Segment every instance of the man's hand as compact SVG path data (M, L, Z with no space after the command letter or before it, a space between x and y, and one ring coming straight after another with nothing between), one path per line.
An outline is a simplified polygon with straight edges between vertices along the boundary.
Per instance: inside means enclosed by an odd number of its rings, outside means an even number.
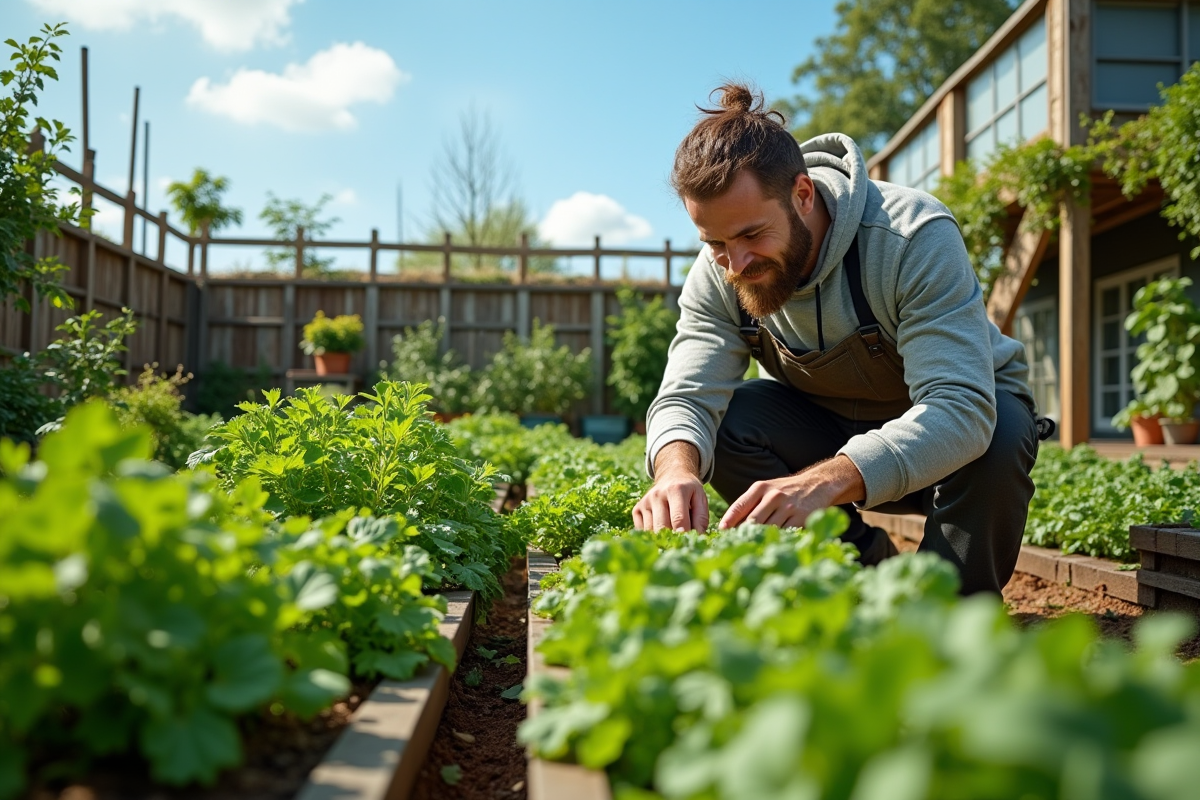
M745 521L782 527L802 527L810 514L817 510L850 502L862 501L865 497L865 485L861 475L848 457L840 455L794 475L756 482L730 506L718 526L723 529L735 526Z
M699 454L695 446L683 441L675 441L663 446L655 460L655 483L633 509L633 525L637 530L656 530L667 528L679 531L694 530L702 532L707 529L709 516L707 499L699 474Z

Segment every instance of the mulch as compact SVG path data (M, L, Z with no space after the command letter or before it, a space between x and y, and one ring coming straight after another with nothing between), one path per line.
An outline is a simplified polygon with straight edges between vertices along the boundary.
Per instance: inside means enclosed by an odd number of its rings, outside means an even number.
M475 625L463 659L452 679L448 702L427 758L411 795L414 800L523 800L526 796L526 764L524 750L516 742L516 729L526 716L523 703L502 698L501 693L524 680L526 669L527 629L527 581L524 558L513 561L513 567L503 579L504 595L493 604L484 623ZM462 776L455 783L448 783L442 772L446 771L452 781L456 773ZM516 663L504 664L505 656L514 656ZM480 653L480 648L495 652L489 657ZM467 685L478 679L477 686Z

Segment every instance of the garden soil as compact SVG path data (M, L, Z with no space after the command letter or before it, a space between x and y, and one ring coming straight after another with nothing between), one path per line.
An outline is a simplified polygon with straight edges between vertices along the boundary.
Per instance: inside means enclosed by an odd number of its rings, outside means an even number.
M501 693L523 681L526 673L527 611L527 579L524 559L520 559L503 579L504 595L492 605L485 624L475 625L464 658L453 676L448 702L434 740L411 797L415 800L516 800L526 798L526 763L524 751L516 742L516 729L525 717L525 708L519 701L501 698ZM452 785L443 775L443 769L456 767L446 771L462 776ZM479 677L478 685L469 687L467 678L473 674ZM506 655L519 659L516 663L504 664ZM480 647L495 654L480 654Z

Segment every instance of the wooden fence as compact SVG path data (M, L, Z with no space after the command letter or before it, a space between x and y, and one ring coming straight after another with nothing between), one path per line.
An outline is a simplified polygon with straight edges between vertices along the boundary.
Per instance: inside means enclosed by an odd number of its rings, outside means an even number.
M311 365L298 347L302 327L319 309L328 314L360 314L366 329L366 348L355 357L352 369L364 377L390 356L392 337L423 321L442 319L447 333L443 346L452 348L474 369L486 365L507 331L528 335L534 318L555 326L558 341L576 352L591 347L595 382L588 403L593 414L610 408L605 383L610 361L605 318L620 311L615 295L620 285L599 279L602 258L659 258L663 266L663 283L637 286L645 294L663 294L669 306L676 307L680 287L670 282L673 259L694 257L694 253L673 250L668 240L662 250L602 248L599 237L589 249L534 249L524 236L518 246L506 248L454 246L448 235L442 245L383 243L374 229L368 241L313 241L300 230L293 241L192 236L169 225L165 211L155 216L138 207L133 191L123 197L92 182L89 163L82 174L60 164L59 173L82 187L86 199L93 193L125 208L123 243L117 244L82 228L62 224L59 238L44 232L33 244L35 255L56 255L68 268L62 281L75 302L75 310L57 310L45 302L32 302L33 313L21 313L10 303L0 307L0 355L39 350L58 337L53 327L73 313L95 309L110 317L129 306L140 324L124 357L131 381L144 363L156 362L167 371L181 364L202 382L206 365L216 361L247 370L266 368L280 386L287 370ZM222 278L208 273L210 250L224 246L290 248L295 252L295 276ZM304 251L313 248L366 249L370 265L359 281L303 278ZM378 273L380 252L441 253L443 270L436 281L400 281ZM488 284L458 280L451 269L455 256L486 256L511 260L516 267L511 281ZM547 282L528 272L531 260L583 256L593 258L593 275L575 282ZM134 220L140 217L157 229L157 253L152 257L134 252ZM187 245L187 264L168 264L166 257L169 236Z

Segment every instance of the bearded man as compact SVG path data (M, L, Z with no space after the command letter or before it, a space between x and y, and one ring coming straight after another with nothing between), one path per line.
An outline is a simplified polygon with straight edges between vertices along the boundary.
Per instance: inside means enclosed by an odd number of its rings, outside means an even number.
M856 545L866 565L896 553L884 530L865 525L857 510L927 514L921 550L934 551L959 567L963 592L1000 591L1014 570L1033 487L1029 474L1037 455L1038 429L1022 346L987 320L981 289L954 218L945 206L924 192L868 179L863 156L851 138L828 134L799 145L786 129L781 114L765 109L761 94L743 84L719 87L719 108L709 109L677 149L671 180L705 245L685 280L680 300L680 318L660 392L649 410L647 468L655 483L633 510L635 528L707 529L706 480L731 504L719 527L748 522L800 527L812 511L839 504L853 520L842 538ZM770 379L742 380L752 356Z

